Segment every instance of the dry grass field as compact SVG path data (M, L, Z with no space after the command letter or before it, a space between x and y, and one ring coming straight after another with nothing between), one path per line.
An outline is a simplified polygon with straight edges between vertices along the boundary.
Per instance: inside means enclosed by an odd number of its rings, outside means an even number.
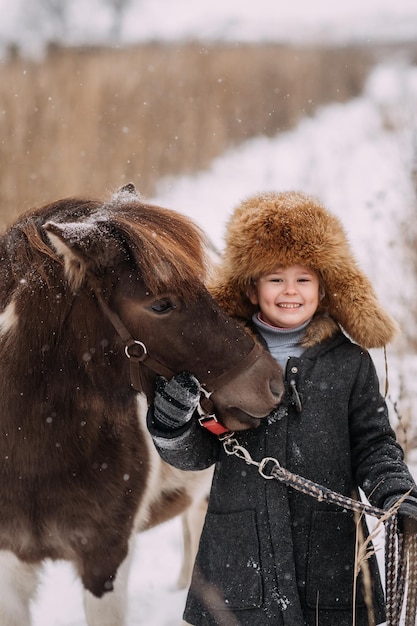
M0 228L26 209L55 198L74 194L103 195L129 180L134 181L145 197L153 193L157 179L164 175L188 173L201 169L227 148L253 136L264 134L270 136L292 127L299 119L323 103L347 100L359 93L373 60L369 50L352 48L300 48L275 45L220 45L206 46L198 43L172 44L151 44L121 49L84 49L53 48L42 61L26 60L15 56L0 64Z

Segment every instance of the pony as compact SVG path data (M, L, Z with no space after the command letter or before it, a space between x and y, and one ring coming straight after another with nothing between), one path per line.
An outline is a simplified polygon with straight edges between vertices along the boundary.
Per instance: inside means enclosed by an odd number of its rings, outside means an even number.
M87 623L91 626L122 626L126 619L126 584L135 534L200 505L209 487L211 476L208 472L182 472L162 463L154 449L145 425L146 406L153 400L155 377L190 370L196 375L219 420L230 430L254 427L277 406L283 392L282 373L270 355L235 321L222 312L206 288L209 267L205 237L191 220L172 210L143 202L131 183L114 194L109 201L75 197L62 199L28 211L6 230L0 241L0 586L0 626L30 626L30 601L35 595L40 568L45 558L70 560L82 582ZM183 583L189 573L182 571Z

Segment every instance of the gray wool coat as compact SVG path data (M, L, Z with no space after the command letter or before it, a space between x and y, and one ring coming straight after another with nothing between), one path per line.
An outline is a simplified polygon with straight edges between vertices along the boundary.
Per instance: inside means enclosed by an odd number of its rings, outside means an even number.
M206 518L184 615L185 620L194 626L317 626L351 626L355 535L355 524L351 513L334 505L318 501L276 481L262 478L255 467L234 456L227 455L217 437L206 431L193 419L185 426L172 432L160 431L154 422L151 408L148 415L148 426L159 453L168 463L185 470L196 470L216 465ZM337 331L332 337L306 350L301 357L289 359L285 374L286 394L280 409L256 429L239 432L236 437L256 460L272 456L289 470L344 495L356 497L360 486L373 505L383 508L386 499L410 491L417 497L417 487L403 460L403 453L390 426L385 403L379 392L377 375L369 354ZM373 588L373 601L377 624L384 622L384 601L376 560L373 556L369 561ZM369 625L359 576L356 606L356 626ZM302 411L297 410L290 381L294 381L302 404Z

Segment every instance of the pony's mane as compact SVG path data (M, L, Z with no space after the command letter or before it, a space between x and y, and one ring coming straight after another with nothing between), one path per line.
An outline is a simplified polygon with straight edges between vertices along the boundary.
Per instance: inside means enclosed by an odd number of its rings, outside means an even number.
M173 290L186 299L192 298L206 280L208 269L208 258L206 254L206 242L202 232L190 219L174 211L153 205L142 203L139 199L125 200L116 197L111 202L104 204L96 200L81 198L67 198L29 211L23 215L19 221L6 232L2 242L6 241L10 263L9 282L16 284L23 279L29 267L31 273L37 272L47 284L52 259L62 265L62 261L55 253L42 227L47 221L68 222L96 221L104 225L110 236L115 237L121 242L128 255L141 272L144 283L155 294L169 290Z
M206 282L208 270L208 260L204 235L196 225L188 218L171 210L137 201L125 202L109 205L109 219L111 226L127 246L142 275L145 284L155 294L169 290L177 293L186 299L192 297L201 288L201 284Z

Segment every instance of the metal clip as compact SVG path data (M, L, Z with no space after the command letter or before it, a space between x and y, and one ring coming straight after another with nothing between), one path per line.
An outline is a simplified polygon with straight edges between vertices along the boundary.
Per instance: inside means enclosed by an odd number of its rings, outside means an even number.
M276 469L280 470L281 466L277 459L270 457L264 457L259 464L258 470L260 474L263 478L268 480L273 479L276 477L272 474ZM269 463L273 463L272 467L269 470L267 474L266 467Z

